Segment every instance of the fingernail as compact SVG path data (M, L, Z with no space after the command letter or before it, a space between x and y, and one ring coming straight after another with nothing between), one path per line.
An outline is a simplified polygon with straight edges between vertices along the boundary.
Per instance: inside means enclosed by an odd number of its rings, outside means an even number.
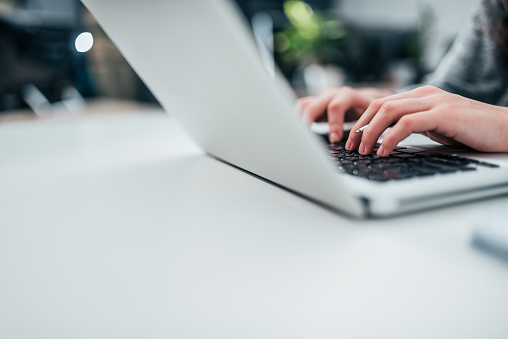
M351 143L350 139L348 139L345 146L346 150L351 150L351 146L352 142Z
M332 143L336 143L340 141L339 138L338 134L335 132L334 132L330 134L330 142Z
M385 155L385 150L383 146L381 145L378 150L377 153L378 156L385 156L386 154Z
M365 150L365 147L363 143L360 143L359 150L358 148L359 153L363 154Z

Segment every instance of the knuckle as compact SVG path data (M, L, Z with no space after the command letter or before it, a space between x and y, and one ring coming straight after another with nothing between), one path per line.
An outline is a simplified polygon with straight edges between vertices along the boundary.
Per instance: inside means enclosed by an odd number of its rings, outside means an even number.
M411 116L403 116L402 119L401 117L397 123L397 126L398 124L400 128L404 129L409 129L412 127L414 120Z
M323 96L335 96L342 92L343 91L343 87L334 87L327 89L323 92Z
M315 103L311 103L309 104L308 105L306 111L307 114L311 115L316 111L318 110L318 105Z
M454 115L457 111L457 107L454 102L450 102L446 96L438 96L437 98L436 96L437 103L434 108L435 111L439 114Z
M297 99L296 103L300 105L307 105L314 101L310 98L300 98L298 99Z
M396 113L396 109L399 103L391 101L388 101L383 104L380 108L377 114L385 119L390 119L390 120L394 117Z
M323 96L330 95L336 93L337 89L335 88L328 88L330 89L326 89L322 94Z
M426 85L422 87L423 90L428 93L434 93L440 91L440 89L432 85Z
M440 104L439 111L443 114L448 114L455 111L454 106L454 105L448 102L444 101Z
M344 86L340 88L341 91L345 93L350 93L354 92L354 89L352 87L348 86Z
M417 94L424 94L430 92L432 87L431 85L425 85L423 86L419 86L411 91Z
M383 103L380 109L380 113L382 113L386 114L386 113L394 110L396 106L396 103L391 101L389 101L384 103Z
M370 105L372 108L377 109L378 109L383 105L384 101L383 99L375 99L375 101L374 99Z
M305 101L297 101L296 103L296 107L301 110L303 111L304 110L308 107L309 103Z
M338 100L333 100L328 106L328 110L331 111L336 111L341 109L342 107L342 103Z

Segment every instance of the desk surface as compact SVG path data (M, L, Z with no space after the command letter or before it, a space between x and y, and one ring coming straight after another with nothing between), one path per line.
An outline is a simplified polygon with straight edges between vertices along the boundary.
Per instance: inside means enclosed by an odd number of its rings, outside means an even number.
M470 246L472 226L471 217L481 207L508 201L506 197L389 219L360 221L345 218L203 155L168 116L155 112L137 115L94 116L0 125L0 337L5 338L411 338L508 338L508 264Z

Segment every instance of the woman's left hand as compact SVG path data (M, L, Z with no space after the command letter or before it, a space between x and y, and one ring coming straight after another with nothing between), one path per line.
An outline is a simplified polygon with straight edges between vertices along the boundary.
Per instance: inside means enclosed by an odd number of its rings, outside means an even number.
M392 123L396 122L389 132L385 135L377 152L378 156L388 156L399 143L413 133L421 133L438 142L448 145L462 144L482 152L508 152L508 108L487 104L449 93L432 86L423 86L409 92L397 94L373 101L365 112L354 126L346 144L348 150L358 150L362 155L371 153L379 137ZM361 133L354 133L357 129L368 124L368 127Z

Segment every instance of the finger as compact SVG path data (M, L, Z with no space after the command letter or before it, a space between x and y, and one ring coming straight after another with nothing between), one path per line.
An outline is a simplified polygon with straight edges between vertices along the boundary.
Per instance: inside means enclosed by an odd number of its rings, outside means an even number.
M329 137L332 143L338 142L342 139L343 133L343 126L346 114L351 108L360 106L364 107L368 107L370 101L355 90L348 90L346 89L339 92L330 102L327 108L327 114L330 128Z
M352 130L355 131L365 126L370 123L370 122L379 111L383 105L391 101L415 98L420 98L425 95L429 93L432 89L427 88L427 86L418 88L409 92L395 94L382 98L374 100L368 107L367 109L354 126ZM350 133L349 138L346 144L346 149L351 150L358 149L360 145L364 133Z
M399 143L413 133L419 133L434 130L437 128L437 123L432 111L428 111L402 116L391 130L384 137L380 147L376 153L380 156L386 156L390 154Z
M305 97L297 99L296 103L300 113L303 114L303 113L308 107L316 98L311 96L307 97Z
M375 100L371 102L367 109L355 125L354 128L358 129L364 126L369 123L383 105L388 102L391 101L407 99L416 98L421 98L430 94L433 89L433 86L426 86L422 87L419 87L408 92L394 94L381 98Z
M346 143L346 149L351 150L355 150L359 147L362 137L363 132L361 133L355 133L356 131L365 126L368 125L384 103L387 101L385 97L382 99L376 99L368 106L367 110L363 113L355 124L352 129L353 133L350 133L349 137Z
M327 113L329 125L329 141L332 143L336 143L340 141L342 137L343 133L343 124L346 108L349 105L346 98L335 97L330 103L327 109Z
M404 99L385 102L369 123L369 126L360 134L361 141L358 149L360 154L369 154L372 150L383 132L393 123L399 120L403 116L414 113L428 111L431 107L431 101L427 98L419 99L408 98L410 99Z
M317 120L318 117L324 114L329 103L335 94L335 91L327 91L322 94L314 98L314 100L308 104L306 108L303 112L303 119L308 122L311 123Z

